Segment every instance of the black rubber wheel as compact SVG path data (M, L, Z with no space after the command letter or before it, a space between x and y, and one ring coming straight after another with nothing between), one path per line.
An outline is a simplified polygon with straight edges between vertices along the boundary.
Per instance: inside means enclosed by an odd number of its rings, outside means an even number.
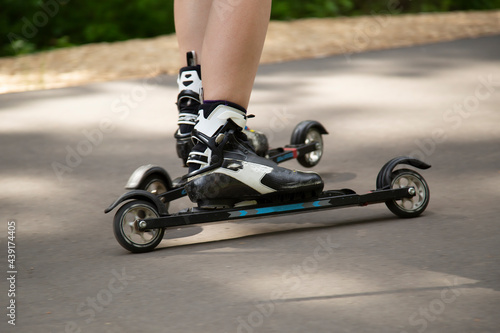
M387 207L396 215L400 217L407 218L417 217L425 211L430 199L430 192L428 184L422 176L415 171L408 169L401 169L393 171L391 178L391 189L394 189L406 187L413 187L417 193L413 197L400 200L392 200L386 202Z
M321 159L323 152L323 142L322 135L327 133L322 126L322 125L315 121L303 121L297 125L292 133L291 140L291 145L299 145L303 144L316 143L317 149L309 153L297 157L297 161L304 167L311 168L317 165Z
M170 183L162 174L158 173L152 173L146 177L141 181L137 187L137 189L144 190L156 195L163 194L171 189ZM167 211L169 207L169 202L165 202L163 198L159 199L166 205Z
M141 231L138 226L139 222L148 218L160 217L154 205L146 201L138 200L126 202L118 211L114 216L113 227L115 237L120 245L126 249L134 253L139 253L152 251L161 241L163 238L164 232L163 228Z

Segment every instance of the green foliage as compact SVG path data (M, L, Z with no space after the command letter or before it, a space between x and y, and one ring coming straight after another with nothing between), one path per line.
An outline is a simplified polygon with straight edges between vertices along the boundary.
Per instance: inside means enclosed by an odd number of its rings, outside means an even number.
M97 42L109 42L129 39L150 37L174 32L173 5L174 0L79 0L0 0L0 56L28 53L40 50ZM362 15L377 13L389 13L394 14L427 11L441 11L495 9L500 8L500 0L326 0L273 0L272 11L272 19L285 20L308 17L328 17Z
M306 0L274 0L272 10L272 18L277 20L301 18L306 17L323 17L344 16L365 15L375 13L389 12L393 14L398 13L432 12L443 11L470 10L477 10L496 9L500 8L500 0L442 0L438 1L432 0Z
M118 0L89 0L85 1L71 0L0 0L0 56L28 53L37 50L41 50L95 42L108 42L124 40L132 38L145 38L174 32L173 7L173 0L132 0L128 1Z
M272 19L279 20L284 20L305 17L329 17L343 15L353 9L354 3L350 0L310 0L306 1L294 0L274 0L272 6Z

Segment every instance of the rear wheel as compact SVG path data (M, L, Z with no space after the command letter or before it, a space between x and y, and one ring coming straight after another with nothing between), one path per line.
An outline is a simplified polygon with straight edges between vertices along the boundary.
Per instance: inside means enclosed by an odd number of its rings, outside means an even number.
M139 222L149 218L153 218L160 217L155 207L150 202L139 200L135 200L133 201L129 201L120 208L115 215L113 223L113 228L115 237L121 246L130 251L136 253L147 252L151 251L160 243L163 238L164 233L164 229L162 228L147 230L141 230L139 227Z
M418 216L425 211L430 199L430 191L427 183L421 175L415 171L408 169L399 169L392 173L391 189L395 189L409 187L413 187L415 190L415 195L410 198L406 198L399 200L391 200L386 202L387 207L397 216L405 218L409 218Z
M303 121L296 126L292 134L291 141L291 145L298 145L314 143L316 144L316 150L306 154L297 157L297 161L303 166L309 168L316 166L319 162L323 154L323 143L322 134L325 134L326 132L322 126L318 122L314 121Z

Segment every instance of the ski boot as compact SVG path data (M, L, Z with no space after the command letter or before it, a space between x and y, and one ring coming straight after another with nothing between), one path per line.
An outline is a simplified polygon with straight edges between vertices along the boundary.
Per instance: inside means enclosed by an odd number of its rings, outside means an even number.
M197 203L199 208L226 208L241 205L296 201L318 196L323 188L323 182L318 174L311 172L301 172L280 167L274 162L256 154L243 132L247 119L246 110L237 104L224 101L201 105L196 125L192 132L192 140L196 143L188 158L189 173L184 177L187 182L185 188L188 195L192 201Z
M191 51L186 54L187 62L187 66L180 69L177 82L179 87L179 92L177 102L177 106L179 114L178 123L179 127L174 136L176 139L176 149L178 157L183 160L183 166L187 166L186 164L188 156L194 145L191 140L191 132L195 124L198 113L198 109L203 99L203 90L201 76L201 66L197 64L197 59L195 51ZM261 132L246 128L242 131L247 135L249 142L259 156L265 156L269 148L267 137Z
M187 52L187 66L180 69L177 82L179 87L179 92L177 100L177 106L179 114L177 123L179 127L174 136L176 140L176 150L179 158L181 158L185 167L189 153L194 145L191 140L191 132L195 124L198 113L198 109L203 99L202 94L201 67L197 63L195 51Z

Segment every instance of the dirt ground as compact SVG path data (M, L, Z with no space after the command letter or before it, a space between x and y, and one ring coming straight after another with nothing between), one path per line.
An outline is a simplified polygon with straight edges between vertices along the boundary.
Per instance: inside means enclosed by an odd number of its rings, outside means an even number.
M500 10L491 11L442 13L436 14L392 15L381 13L368 16L349 18L306 19L285 22L271 21L261 62L268 63L341 54L347 55L364 51L400 47L488 35L500 34ZM0 58L0 93L4 93L56 88L113 80L149 77L164 73L175 74L179 68L177 43L175 35L166 35L154 38L129 40L123 42L90 44L81 46L15 57Z

